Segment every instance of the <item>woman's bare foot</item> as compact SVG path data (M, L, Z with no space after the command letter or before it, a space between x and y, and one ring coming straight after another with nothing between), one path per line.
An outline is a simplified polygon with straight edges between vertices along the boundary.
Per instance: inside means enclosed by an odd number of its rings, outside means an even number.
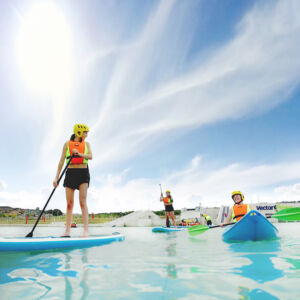
M84 233L80 236L83 237L88 237L89 236L88 232L82 232Z
M70 237L70 232L67 232L67 231L61 236L64 237Z

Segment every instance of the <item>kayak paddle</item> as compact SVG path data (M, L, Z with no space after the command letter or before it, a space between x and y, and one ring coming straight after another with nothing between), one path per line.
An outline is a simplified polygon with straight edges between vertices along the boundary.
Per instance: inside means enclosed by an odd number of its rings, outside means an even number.
M289 221L287 222L294 221L300 221L300 207L291 207L293 208L289 208L283 209L273 215L266 217L269 218L276 218L282 221Z
M270 216L265 217L267 218L274 218L278 219L282 221L300 221L300 207L291 207L293 208L289 208L281 210ZM213 228L222 227L237 224L235 223L229 223L227 224L222 225L224 226L218 225L213 226L199 225L195 225L188 228L188 233L192 236L198 235L203 233L207 230Z
M31 237L33 236L33 232L35 229L38 223L46 208L50 200L56 189L56 187L54 187L44 207L42 211L36 221L30 233L27 234L26 237ZM57 187L59 183L67 169L73 157L74 159L75 155L73 154L70 158L64 169L59 178L57 182Z
M211 226L203 225L194 225L188 228L188 231L191 236L199 235L199 234L203 233L207 230L213 228L226 226L236 224L234 223L230 223L226 224L222 225L224 226L218 225Z

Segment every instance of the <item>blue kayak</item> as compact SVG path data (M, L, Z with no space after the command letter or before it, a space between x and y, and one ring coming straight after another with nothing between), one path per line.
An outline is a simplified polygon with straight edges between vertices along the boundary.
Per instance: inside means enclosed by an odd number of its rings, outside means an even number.
M152 232L162 232L166 233L171 232L176 232L184 230L184 229L188 227L165 227L161 226L163 227L154 227L152 230Z
M230 226L231 227L226 228L223 234L223 240L227 242L236 241L257 241L273 239L277 238L278 230L274 225L270 222L259 212L255 210L251 210L250 212L245 215L242 219L235 224Z
M126 238L124 236L118 233L114 233L110 235L95 236L91 236L86 238L78 237L46 237L16 238L0 237L0 251L21 251L44 250L50 250L68 248L81 248L94 246L98 246L111 243L117 241L122 241Z

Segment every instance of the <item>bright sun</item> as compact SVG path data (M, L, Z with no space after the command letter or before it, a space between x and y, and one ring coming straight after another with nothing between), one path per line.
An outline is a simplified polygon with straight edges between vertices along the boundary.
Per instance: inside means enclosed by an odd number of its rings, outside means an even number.
M17 40L17 58L21 73L25 80L28 86L36 92L43 93L51 93L65 85L70 78L72 72L71 53L71 36L66 22L61 12L51 3L44 2L35 6L22 18L20 30Z

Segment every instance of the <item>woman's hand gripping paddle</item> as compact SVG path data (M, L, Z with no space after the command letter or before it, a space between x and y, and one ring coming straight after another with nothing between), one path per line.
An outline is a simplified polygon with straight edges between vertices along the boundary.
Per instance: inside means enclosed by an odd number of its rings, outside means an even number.
M267 218L275 218L280 220L289 222L294 221L300 221L300 207L292 207L294 208L289 208L281 210L278 212L270 216L265 217ZM227 224L222 225L224 226L218 225L213 226L199 225L195 225L188 228L188 233L192 236L198 235L203 233L209 229L220 227L222 227L235 224L236 223L229 223Z
M30 233L27 234L26 237L31 237L33 236L33 232L35 229L38 223L46 208L50 200L56 189L56 187L54 187L44 207L38 218L35 223ZM59 183L67 169L73 157L74 159L75 155L73 154L70 158L64 169L59 178L57 182L57 187Z

